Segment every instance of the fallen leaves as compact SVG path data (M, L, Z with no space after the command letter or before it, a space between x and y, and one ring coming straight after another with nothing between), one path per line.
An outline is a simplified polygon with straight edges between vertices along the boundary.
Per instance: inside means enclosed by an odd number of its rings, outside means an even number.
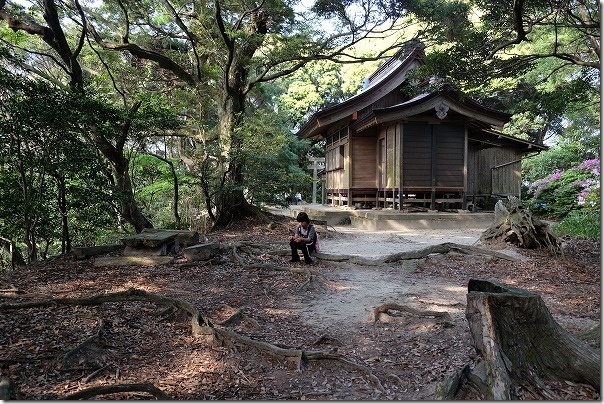
M182 266L178 264L149 267L94 267L91 261L73 261L65 257L35 264L0 276L0 284L15 292L0 294L0 304L55 298L77 298L135 288L188 301L214 319L225 321L241 310L242 317L228 325L231 329L248 337L298 349L338 352L369 368L381 382L384 390L377 389L361 370L334 361L306 362L300 372L294 362L279 359L245 346L215 346L191 335L191 320L181 311L166 311L164 306L146 302L105 303L95 307L86 306L33 308L0 313L0 375L9 377L18 387L20 400L58 399L90 387L151 384L176 400L260 400L264 399L413 400L430 399L435 386L448 374L463 367L474 355L465 321L454 317L451 329L430 319L409 316L399 323L370 325L365 323L315 327L303 322L299 313L318 296L337 292L336 287L297 289L307 279L304 273L248 268L226 259L219 265ZM446 280L463 287L470 278L494 278L541 294L555 318L572 332L584 331L600 318L600 273L599 246L583 241L564 243L565 258L553 258L540 251L522 251L524 258L518 262L457 254L435 255L417 261L412 270L408 261L387 268L373 267L377 271L403 271L409 282ZM93 368L59 369L65 353L98 330L100 319L108 324L98 364ZM272 231L260 224L244 223L239 227L211 235L213 241L233 243L251 240L249 234L254 234L254 242L281 248L286 238L288 226L278 226ZM588 386L562 384L549 386L565 399L598 399L600 395ZM355 265L320 262L313 269L330 281L355 269ZM102 396L103 399L153 399L149 393L121 392ZM287 257L260 254L257 263L287 267ZM429 304L419 294L414 302ZM447 306L438 310L449 311L455 307ZM246 262L257 262L246 256Z

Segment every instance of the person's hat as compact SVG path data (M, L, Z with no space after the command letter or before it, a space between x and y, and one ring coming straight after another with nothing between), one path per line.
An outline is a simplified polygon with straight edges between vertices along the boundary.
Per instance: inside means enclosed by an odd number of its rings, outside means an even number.
M308 216L305 212L301 212L297 215L296 220L298 222L310 222L310 220Z

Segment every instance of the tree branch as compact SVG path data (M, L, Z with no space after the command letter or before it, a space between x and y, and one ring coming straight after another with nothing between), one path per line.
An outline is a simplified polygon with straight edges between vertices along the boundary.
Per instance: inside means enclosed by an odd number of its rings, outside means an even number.
M201 69L201 59L197 52L196 45L199 39L196 34L192 33L184 23L172 5L168 0L162 0L165 7L168 11L173 17L176 23L181 29L185 34L189 40L191 44L194 55L195 55L197 76L200 80L202 76Z
M154 51L147 49L145 49L135 44L127 43L122 43L122 44L104 41L88 20L88 28L96 43L100 45L104 49L108 50L127 51L140 58L150 60L156 62L159 67L169 70L181 79L189 84L193 85L197 83L197 78L186 71L178 64L168 57Z

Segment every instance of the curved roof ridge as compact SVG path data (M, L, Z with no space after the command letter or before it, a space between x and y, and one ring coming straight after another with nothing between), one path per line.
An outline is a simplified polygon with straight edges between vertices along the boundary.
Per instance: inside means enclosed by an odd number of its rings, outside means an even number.
M373 102L370 98L373 93L380 90L378 84L385 82L389 78L411 65L412 61L416 60L423 64L424 52L425 45L420 41L414 38L403 45L400 50L383 65L372 74L374 75L379 72L381 75L377 76L379 79L359 93L352 96L342 102L320 110L311 115L306 122L297 132L297 136L301 136L305 132L311 132L320 125L319 121L325 117L347 108L359 99L368 98L367 105Z

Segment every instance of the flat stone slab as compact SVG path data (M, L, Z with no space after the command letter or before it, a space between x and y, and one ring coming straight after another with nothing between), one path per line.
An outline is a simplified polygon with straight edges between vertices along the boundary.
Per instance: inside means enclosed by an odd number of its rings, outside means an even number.
M149 247L153 248L165 245L174 242L177 236L177 233L168 231L159 231L157 232L145 232L125 237L121 239L122 243L129 247Z
M122 244L106 244L108 245L103 245L87 247L74 247L72 250L73 254L76 259L84 259L92 257L98 255L111 252L119 251L124 249L126 247Z
M157 247L135 247L125 246L123 252L123 256L137 256L141 257L156 256L164 256L168 255L168 244L163 244Z
M188 247L183 250L183 256L189 261L206 261L211 259L215 257L219 250L219 244L214 242L210 242L206 243L203 243Z
M180 247L184 247L194 245L199 243L199 233L195 231L183 230L160 229L144 228L141 234L155 234L159 233L167 235L170 234L176 234L176 241Z

